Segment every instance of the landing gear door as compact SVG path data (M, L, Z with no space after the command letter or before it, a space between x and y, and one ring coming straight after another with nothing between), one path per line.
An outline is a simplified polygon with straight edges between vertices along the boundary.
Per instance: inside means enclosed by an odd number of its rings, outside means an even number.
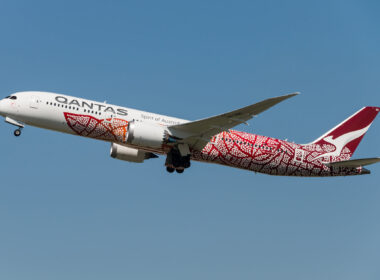
M31 96L30 103L30 108L37 109L39 108L39 103L40 103L39 99L35 96Z

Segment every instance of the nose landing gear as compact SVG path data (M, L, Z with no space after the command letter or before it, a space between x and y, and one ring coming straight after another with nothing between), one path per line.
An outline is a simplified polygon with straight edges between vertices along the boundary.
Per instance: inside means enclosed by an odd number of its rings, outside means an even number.
M24 124L16 120L9 117L7 117L6 116L5 121L8 123L17 127L19 127L14 131L14 135L17 137L19 137L21 135L21 131L24 126Z
M14 136L19 137L21 134L21 129L19 128L20 129L16 129L14 132Z

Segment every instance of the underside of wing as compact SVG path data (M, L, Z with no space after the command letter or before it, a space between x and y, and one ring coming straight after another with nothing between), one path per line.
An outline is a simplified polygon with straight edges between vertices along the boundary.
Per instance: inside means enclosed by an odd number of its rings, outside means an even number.
M170 126L168 128L171 134L179 138L183 139L183 142L188 144L191 148L202 149L209 141L211 137L221 132L232 128L238 125L246 122L255 116L277 104L300 93L295 93L267 99L258 103L241 108L227 113L203 119L182 124Z

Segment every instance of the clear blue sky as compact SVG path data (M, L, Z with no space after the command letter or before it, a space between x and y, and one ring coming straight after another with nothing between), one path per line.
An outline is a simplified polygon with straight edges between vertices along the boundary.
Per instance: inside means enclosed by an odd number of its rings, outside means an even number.
M0 121L1 184L0 188L0 278L9 280L28 279L92 279L176 279L250 279L315 279L380 280L380 165L370 167L373 173L369 176L322 179L272 177L220 166L196 163L182 175L165 173L163 157L138 165L109 158L109 144L103 142L27 127L20 138L14 138L12 126ZM53 91L189 119L197 119L231 110L270 97L299 90L302 94L264 113L238 129L303 143L316 138L363 106L380 106L380 25L378 1L41 1L0 1L0 93L4 96L16 91L27 90ZM380 118L378 118L358 148L355 158L380 156Z

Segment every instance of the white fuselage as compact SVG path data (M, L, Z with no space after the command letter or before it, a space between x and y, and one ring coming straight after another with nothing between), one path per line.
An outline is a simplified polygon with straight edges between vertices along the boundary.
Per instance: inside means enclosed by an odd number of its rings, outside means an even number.
M110 104L103 102L98 102L66 95L47 92L32 91L28 92L21 92L13 94L17 99L5 99L0 101L0 115L11 118L25 124L46 129L57 131L70 134L77 135L77 133L70 128L64 116L64 113L81 114L87 115L99 119L110 119L115 118L122 119L128 122L134 121L141 123L150 123L156 125L165 126L184 123L189 121L181 119L162 115Z

